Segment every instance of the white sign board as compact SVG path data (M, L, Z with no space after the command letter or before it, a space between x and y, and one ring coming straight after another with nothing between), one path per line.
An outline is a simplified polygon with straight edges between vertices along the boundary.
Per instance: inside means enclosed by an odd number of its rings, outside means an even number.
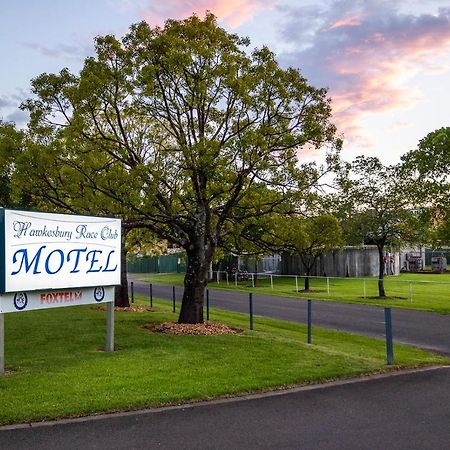
M23 211L3 210L4 247L2 249L4 256L4 278L1 283L3 292L17 292L76 288L92 286L111 286L120 284L121 246L121 223L119 219Z
M59 290L52 290L37 292L19 292L0 295L0 313L8 313L59 307L106 303L114 301L114 287L96 287L75 289Z

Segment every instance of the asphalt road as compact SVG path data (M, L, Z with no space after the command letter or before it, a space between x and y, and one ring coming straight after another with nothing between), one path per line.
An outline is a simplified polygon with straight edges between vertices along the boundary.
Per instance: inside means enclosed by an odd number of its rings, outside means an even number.
M262 397L256 396L245 399L231 400L94 418L17 427L0 427L0 449L8 450L31 449L35 450L144 449L311 449L406 450L449 449L450 438L450 367L413 373L299 389Z
M450 355L450 315L393 308L392 313L394 342L403 343L427 349L444 354ZM335 302L314 301L312 308L312 324L316 326L348 331L358 334L382 338L385 334L383 308L364 305L347 304ZM253 299L254 314L256 315L295 322L306 323L307 317L307 302L304 300L260 294L254 294ZM210 287L210 307L241 312L248 312L248 294L243 292L222 290ZM153 296L172 300L172 286L153 284ZM136 274L129 278L133 279L135 292L149 296L149 284L136 281ZM176 287L176 300L179 305L182 295L182 287ZM209 318L214 319L213 314Z

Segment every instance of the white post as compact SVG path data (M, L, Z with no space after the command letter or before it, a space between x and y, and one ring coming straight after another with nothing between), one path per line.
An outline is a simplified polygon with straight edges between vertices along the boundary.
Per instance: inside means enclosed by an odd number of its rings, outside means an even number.
M366 281L367 280L363 279L363 296L365 300L366 298Z
M252 287L254 288L255 287L254 280L254 273L251 274L252 280Z
M329 296L330 292L329 277L328 278L327 276L327 293Z
M217 271L216 274L216 281L218 285L219 283L219 271Z
M296 291L298 294L298 278L299 277L295 276Z
M113 352L114 350L114 302L112 301L107 303L107 329L105 347L105 352Z
M209 270L209 280L213 280L213 264L211 260Z
M5 372L5 368L4 347L4 314L0 312L0 374L4 373Z
M226 281L227 287L229 284L229 276L227 271L226 273Z
M271 286L272 291L274 287L273 286L273 276L271 275L270 274Z
M235 275L235 286L239 285L238 284L238 275L236 270Z

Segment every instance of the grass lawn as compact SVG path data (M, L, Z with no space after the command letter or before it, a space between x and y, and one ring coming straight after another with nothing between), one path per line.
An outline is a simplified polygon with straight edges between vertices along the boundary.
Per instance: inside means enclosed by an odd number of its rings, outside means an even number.
M235 280L230 278L227 285L226 279L222 279L219 283L215 281L209 283L209 288L215 288L256 292L293 297L335 301L382 306L388 306L430 311L446 314L450 313L450 273L439 274L425 273L420 274L410 273L403 273L398 276L385 277L385 288L388 299L378 299L377 278L328 278L318 278L310 277L310 292L302 292L304 277L297 277L297 284L294 276L273 276L271 281L270 276L259 275L254 288L251 280L239 282L235 286ZM140 280L166 284L182 285L184 274L143 274Z
M394 348L396 366L386 366L384 342L340 332L313 329L313 345L306 345L306 326L271 320L255 318L255 331L248 331L248 318L244 315L211 310L215 320L243 329L241 334L221 336L180 336L152 333L143 328L144 324L175 320L168 303L155 301L154 310L137 313L129 312L116 312L116 353L103 353L106 312L95 307L75 307L5 314L5 354L7 374L0 376L0 423L4 424L85 415L107 411L128 410L265 390L280 387L353 376L403 367L448 363L446 359L420 350L398 345ZM138 295L135 302L144 302Z

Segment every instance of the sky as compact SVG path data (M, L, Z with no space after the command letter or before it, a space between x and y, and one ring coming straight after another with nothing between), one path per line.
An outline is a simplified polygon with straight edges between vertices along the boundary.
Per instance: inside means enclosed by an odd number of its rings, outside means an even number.
M349 161L360 155L378 156L385 164L396 164L403 154L416 147L420 139L430 132L444 126L450 126L450 0L190 0L0 0L0 119L15 122L20 128L26 125L27 115L17 107L30 96L30 80L42 73L59 72L64 66L77 74L86 57L94 54L93 43L95 36L109 34L123 37L131 24L145 19L152 25L163 25L166 18L181 19L195 13L202 17L207 9L216 15L220 25L229 31L250 38L252 47L266 45L275 52L281 67L297 67L313 86L327 88L333 107L333 120L344 139L342 157ZM319 152L307 157L319 160L324 156Z

